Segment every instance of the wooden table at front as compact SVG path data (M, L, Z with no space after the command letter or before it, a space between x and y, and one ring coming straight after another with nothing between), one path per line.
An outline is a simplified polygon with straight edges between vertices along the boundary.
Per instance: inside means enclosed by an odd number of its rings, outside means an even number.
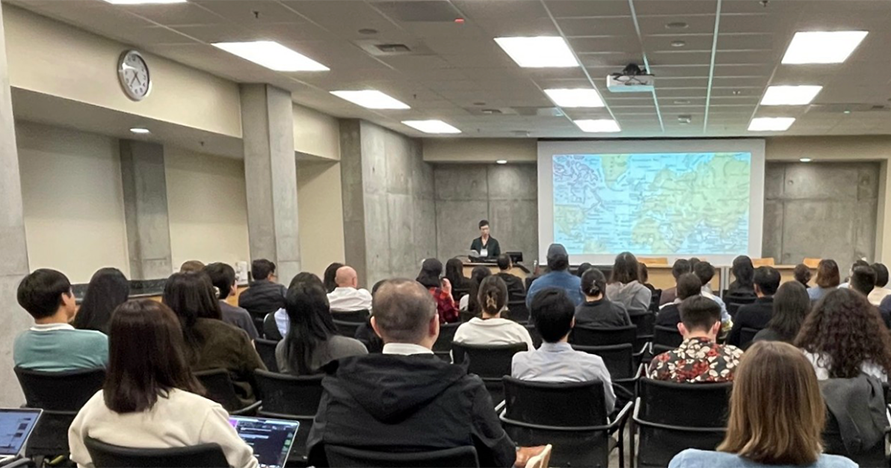
M473 268L479 266L487 267L491 270L493 274L500 272L499 267L494 263L466 263L465 261L463 272L465 277L470 278ZM511 266L513 267L507 272L524 279L531 273L526 267L521 264Z

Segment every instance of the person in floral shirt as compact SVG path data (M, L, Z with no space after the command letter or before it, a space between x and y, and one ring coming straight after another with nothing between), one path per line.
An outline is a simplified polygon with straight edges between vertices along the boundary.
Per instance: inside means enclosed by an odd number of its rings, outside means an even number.
M694 296L683 301L680 306L681 321L677 328L685 339L678 349L666 352L654 357L647 370L647 376L652 379L683 383L716 383L732 381L743 351L734 346L717 344L716 338L721 329L721 308L716 302L701 296Z

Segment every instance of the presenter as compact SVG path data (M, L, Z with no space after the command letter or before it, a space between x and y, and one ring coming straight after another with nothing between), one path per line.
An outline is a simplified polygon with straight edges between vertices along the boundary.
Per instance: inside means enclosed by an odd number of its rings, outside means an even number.
M490 259L497 258L501 253L498 241L490 236L490 228L487 220L481 220L479 223L480 237L473 240L470 249L479 253L479 257L486 259Z

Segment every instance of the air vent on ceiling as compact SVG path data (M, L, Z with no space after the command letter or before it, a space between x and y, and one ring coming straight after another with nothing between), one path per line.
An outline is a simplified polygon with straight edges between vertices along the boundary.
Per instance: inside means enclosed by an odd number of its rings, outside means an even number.
M373 39L365 39L352 41L357 45L372 56L381 57L405 55L432 55L433 53L431 49L419 41L394 42L379 38Z
M385 44L378 44L374 46L383 53L388 54L401 54L410 53L411 49L407 45L403 44L398 44L389 43Z
M467 107L463 109L473 115L502 115L525 116L563 117L563 115L559 108L553 107L514 107L492 108Z
M888 106L859 103L851 103L847 104L825 104L811 105L807 112L830 113L846 113L885 112L891 110Z
M461 12L451 4L450 0L423 0L419 1L372 1L371 4L379 10L383 14L394 20L404 22L453 22L457 18L462 18L463 16Z

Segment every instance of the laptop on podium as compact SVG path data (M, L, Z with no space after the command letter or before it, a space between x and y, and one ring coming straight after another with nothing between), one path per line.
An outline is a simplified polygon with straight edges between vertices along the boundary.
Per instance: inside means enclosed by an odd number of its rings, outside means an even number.
M3 465L21 456L28 440L32 433L42 412L40 409L0 409L0 465Z
M298 421L249 417L230 417L230 423L235 429L239 436L251 447L258 462L260 468L283 468L293 447L299 425Z

